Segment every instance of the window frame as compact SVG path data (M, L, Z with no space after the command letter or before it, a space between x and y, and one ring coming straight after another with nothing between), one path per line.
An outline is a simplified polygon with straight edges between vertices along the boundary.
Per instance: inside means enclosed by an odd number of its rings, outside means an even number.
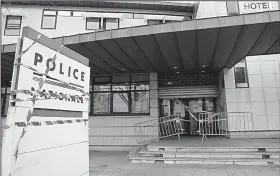
M148 90L132 90L130 93L130 105L129 103L130 113L133 114L146 114L150 115L150 89ZM133 113L132 110L132 99L133 101L132 97L132 93L135 92L148 92L149 96L149 99L147 107L148 105L148 113Z
M103 18L95 17L87 17L86 20L85 30L102 30L102 25L101 27L102 19ZM88 20L91 19L99 19L99 29L88 29Z
M57 10L57 16L71 17L73 16L73 11L71 10ZM59 12L70 12L70 15L60 15Z
M7 15L6 18L5 28L4 33L5 36L20 36L21 29L22 23L22 16L16 15ZM9 29L11 28L6 28L9 26L7 26L9 18L10 17L20 17L20 22L19 27L18 31L19 29L19 34L17 35L7 35L6 32L7 29ZM12 29L13 29L12 27L11 30Z
M238 88L249 88L250 87L249 82L248 72L246 59L244 59L244 62L245 66L244 67L236 66L233 67L234 77L235 87ZM244 72L245 78L246 81L247 79L247 86L245 87L240 87L236 84L238 84L236 81L236 72L235 68L238 68L236 67L243 68L244 68L245 72L244 70L245 74Z
M96 116L102 116L111 115L112 113L111 114L112 104L112 93L109 91L100 91L96 92L92 92L90 95L92 96L92 100L90 105L92 110L93 111L89 112L89 115ZM109 113L105 114L107 113L94 113L94 94L97 93L109 93L110 95L110 106Z
M132 81L132 76L134 75L127 75L125 76L129 76L129 82L113 82L113 76L117 76L119 75L115 75L111 76L107 76L105 77L110 77L110 81L108 81L96 83L94 80L95 77L92 78L92 93L91 92L92 97L91 106L90 104L92 111L88 114L91 116L103 116L126 115L133 116L150 115L150 88L149 86L149 90L132 90L131 87L134 83L141 83L146 84L150 86L150 79L147 81ZM148 113L132 113L132 92L147 92L149 95L148 109ZM93 97L94 93L110 93L110 112L107 114L101 114L95 113L93 112L94 106L94 99ZM115 93L128 93L128 112L114 112L113 109L113 94ZM129 90L127 90L113 91L113 85L116 84L125 84L128 83L129 85ZM110 84L110 91L94 91L94 89L93 87L96 85L104 85L106 84ZM99 76L97 77L101 77L103 76Z
M106 29L106 23L107 19L114 19L118 20L118 27L115 29L119 29L120 27L120 19L118 18L107 17L103 17L102 22L102 27L100 27L104 30L115 30L113 29Z
M43 9L42 14L41 25L41 29L56 29L57 24L58 10L47 9ZM43 21L44 17L55 17L55 24L53 28L47 28L43 27ZM55 11L56 13L56 15L45 15L44 12L46 11Z
M111 102L110 109L110 114L117 114L115 115L119 114L121 115L126 114L130 114L131 112L131 92L129 91L112 91L110 92L111 94L110 98L111 96L110 104ZM113 104L114 100L114 94L115 94L118 93L127 93L128 97L128 106L127 104L128 108L128 112L114 112L114 102Z
M147 19L147 25L150 25L148 26L153 25L157 25L164 24L165 23L164 19ZM158 21L161 23L157 24L149 24L149 21Z

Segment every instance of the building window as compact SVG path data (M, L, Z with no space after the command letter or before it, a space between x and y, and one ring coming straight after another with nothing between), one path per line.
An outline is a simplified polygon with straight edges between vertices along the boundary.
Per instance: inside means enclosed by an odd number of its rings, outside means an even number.
M97 30L101 29L101 18L86 18L86 30Z
M144 19L145 18L145 14L133 14L133 18L136 19Z
M162 24L163 22L163 20L147 20L147 24L150 25Z
M8 15L6 19L5 32L3 33L7 36L19 36L20 34L21 27L22 17L20 16L12 16Z
M237 88L248 88L249 86L247 71L246 62L244 58L243 60L242 60L234 66L234 70L235 82Z
M224 76L221 80L221 85L223 90L225 88L225 84L224 79L225 79Z
M8 84L5 85L9 85L1 88L1 115L2 117L6 117L7 115L9 105L10 89L10 84L8 81Z
M42 29L54 29L56 28L57 16L57 11L51 10L43 10L43 14L41 26Z
M139 114L149 114L149 75L138 74L140 75L121 75L97 77L93 77L93 93L92 91L93 99L92 103L93 109L92 115L110 115Z
M115 29L119 28L119 19L115 18L103 18L103 29L107 29L105 30L111 29Z
M135 91L131 92L131 112L134 113L149 113L149 92L147 91L142 91L136 92L138 91Z
M66 10L64 11L58 11L58 16L73 16L73 12L71 11Z
M165 20L164 23L171 23L176 22L176 20Z
M110 114L111 97L109 96L111 96L110 92L94 92L93 95L93 105L94 103L93 112L95 114Z
M122 18L131 19L133 19L133 15L134 17L133 13L123 13L122 16Z
M113 113L128 113L129 111L129 92L114 92L113 95Z

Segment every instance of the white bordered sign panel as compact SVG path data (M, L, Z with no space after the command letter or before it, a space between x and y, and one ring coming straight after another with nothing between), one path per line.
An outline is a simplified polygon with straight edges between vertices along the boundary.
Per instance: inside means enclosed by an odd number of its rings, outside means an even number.
M20 66L13 68L12 89L16 91L23 90L38 90L40 81L48 66L50 69L39 93L36 98L35 103L30 100L31 95L27 93L17 92L15 97L11 99L4 131L2 155L2 175L5 176L65 176L89 176L89 154L88 131L88 98L83 94L88 93L89 89L90 69L85 62L86 58L65 47L60 50L59 44L55 43L52 39L43 36L34 44L36 37L39 33L28 27L23 29L23 35L21 40L18 44L17 48L21 48L19 54L29 48L20 58ZM33 112L33 106L36 111L36 115L27 115ZM51 64L51 61L56 54L55 64ZM42 95L42 91L47 93ZM15 104L11 103L15 99Z
M90 70L88 66L82 64L77 61L70 58L47 47L46 47L39 43L35 43L21 58L21 63L32 67L36 69L40 72L44 73L48 65L50 69L48 74L51 78L47 77L45 82L43 86L43 90L47 92L51 92L59 94L61 96L55 100L54 98L48 99L37 100L35 104L35 108L48 109L66 110L73 111L88 111L88 105L85 101L85 99L71 99L65 97L68 95L80 95L83 93L81 92L70 88L73 87L84 90L87 93L89 89L89 84ZM42 76L39 74L28 68L20 67L17 88L19 90L24 89L31 90L32 88L37 89L38 85L38 81ZM23 46L22 50L24 50L32 44L34 41L24 36L23 41ZM17 106L27 106L26 102L17 102ZM55 54L58 54L53 65L50 61ZM29 95L19 94L17 98L25 98L29 97ZM71 86L67 86L58 81L61 80L68 82ZM56 78L58 80L52 79L52 78Z
M239 9L239 10L241 14L254 13L268 11L272 11L279 10L279 5L277 1L238 1Z

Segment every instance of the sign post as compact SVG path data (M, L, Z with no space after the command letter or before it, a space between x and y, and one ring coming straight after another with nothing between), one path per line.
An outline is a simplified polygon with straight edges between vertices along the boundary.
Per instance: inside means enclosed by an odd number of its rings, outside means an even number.
M41 176L45 175L60 176L70 176L89 175L89 155L88 132L88 99L90 72L88 65L88 59L80 55L47 37L28 27L24 27L21 40L18 43L18 52L16 55L13 73L11 95L3 139L2 176Z

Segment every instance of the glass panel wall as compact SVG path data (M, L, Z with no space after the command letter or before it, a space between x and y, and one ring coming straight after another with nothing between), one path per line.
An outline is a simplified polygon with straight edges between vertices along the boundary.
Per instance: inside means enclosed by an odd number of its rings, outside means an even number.
M93 100L91 105L93 110L91 115L118 115L133 114L137 115L144 114L146 115L149 114L149 75L145 74L137 75L121 75L93 77L93 90L92 92L93 96Z

